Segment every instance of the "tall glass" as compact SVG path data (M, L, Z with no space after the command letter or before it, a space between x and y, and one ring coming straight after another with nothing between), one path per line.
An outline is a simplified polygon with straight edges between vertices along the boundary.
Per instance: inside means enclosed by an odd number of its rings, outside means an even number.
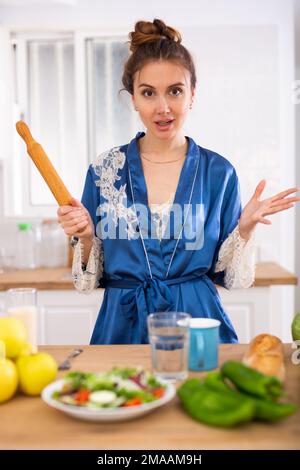
M8 314L13 317L18 319L23 322L27 331L28 341L32 347L32 352L36 352L37 350L38 321L37 298L37 290L33 288L11 288L6 293L6 309Z
M158 312L149 315L147 319L148 324L149 340L151 346L152 362L152 366L154 374L161 378L171 382L179 380L184 380L188 375L189 332L189 322L191 317L188 313L172 311L170 312Z

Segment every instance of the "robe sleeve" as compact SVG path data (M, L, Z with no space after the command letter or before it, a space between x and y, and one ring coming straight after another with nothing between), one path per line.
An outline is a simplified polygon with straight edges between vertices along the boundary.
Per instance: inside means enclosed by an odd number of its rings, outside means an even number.
M89 212L95 228L94 238L87 265L84 267L83 260L83 246L79 240L75 248L74 253L72 267L72 276L75 287L78 290L85 293L90 293L95 288L99 287L100 282L103 275L104 256L102 240L97 235L97 225L100 220L97 210L100 203L100 198L99 189L95 182L94 177L93 167L90 165L87 173L82 197L81 202Z
M218 258L215 269L216 273L225 270L224 284L227 289L240 288L248 288L253 285L255 278L255 242L254 231L249 240L245 240L240 236L238 224L237 226L220 247Z
M234 167L231 167L229 171L232 172L228 178L225 191L223 196L223 200L221 204L220 215L220 229L218 242L215 250L211 267L207 274L211 278L214 283L226 288L227 288L225 279L226 271L225 267L220 271L216 272L216 267L221 247L224 242L237 226L242 211L241 202L239 181Z

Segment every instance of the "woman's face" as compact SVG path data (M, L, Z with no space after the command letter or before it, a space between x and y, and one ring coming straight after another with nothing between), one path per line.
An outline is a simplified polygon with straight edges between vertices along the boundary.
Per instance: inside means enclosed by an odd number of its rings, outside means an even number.
M138 111L143 122L148 132L157 138L165 140L174 138L181 129L186 118L189 108L194 96L195 91L191 89L189 71L182 66L173 62L160 60L151 62L146 65L139 71L135 73L134 80L134 92L132 98L134 106Z

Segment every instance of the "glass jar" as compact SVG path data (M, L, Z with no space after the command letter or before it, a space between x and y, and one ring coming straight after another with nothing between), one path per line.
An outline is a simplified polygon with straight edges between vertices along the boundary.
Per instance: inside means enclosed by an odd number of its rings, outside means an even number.
M41 255L40 253L41 265L44 267L52 268L66 266L67 264L67 238L58 223L55 219L47 219L42 222L41 229Z
M36 239L34 229L33 231L31 223L18 223L17 244L17 258L16 267L20 269L33 269L37 267L36 250Z
M29 343L31 344L32 352L37 352L38 332L38 319L37 296L37 290L33 288L11 288L6 293L6 310L8 315L21 321L25 326Z

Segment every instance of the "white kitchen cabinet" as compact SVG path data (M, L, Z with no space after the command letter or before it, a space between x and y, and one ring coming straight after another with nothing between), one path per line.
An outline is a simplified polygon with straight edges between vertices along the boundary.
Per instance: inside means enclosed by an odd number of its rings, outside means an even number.
M104 289L98 289L87 295L72 290L60 291L38 291L38 302L40 309L40 344L88 344L91 336L98 313L103 299ZM269 286L267 287L257 287L246 289L234 289L229 291L223 288L218 288L222 303L236 330L240 343L247 343L256 335L263 333L277 334L284 341L289 341L282 334L281 325L283 320L280 305L276 305L276 298L281 286Z
M223 288L218 289L224 309L228 315L237 333L238 337L240 343L248 343L255 335L262 333L272 333L272 317L271 312L272 308L271 295L271 287L255 287L257 288L243 289L234 289L229 291Z
M103 298L104 290L98 289L88 295L72 290L59 291L51 290L38 291L39 323L39 344L47 345L72 344L89 344L90 339L94 326Z
M38 343L42 345L54 345L89 344L91 335L103 300L104 289L98 289L87 295L73 290L38 290L39 323L38 328ZM229 291L223 288L218 288L223 307L229 316L236 330L240 343L247 343L256 335L263 333L268 333L277 335L285 342L291 341L289 328L285 330L282 326L286 323L290 324L294 312L290 312L291 318L287 319L284 315L279 300L281 295L281 289L286 288L281 286L268 286L266 287L255 287L247 289L234 289ZM4 306L5 292L0 292L0 306ZM287 287L293 290L293 285Z
M73 290L57 291L38 291L38 302L40 309L40 344L88 344L90 339L97 316L103 299L104 289L98 289L87 295ZM283 316L280 305L276 300L280 294L281 286L268 286L266 287L255 287L247 289L233 289L229 291L223 288L218 288L223 307L229 316L236 330L240 343L247 343L255 336L261 333L277 334L284 341L291 340L282 332Z

